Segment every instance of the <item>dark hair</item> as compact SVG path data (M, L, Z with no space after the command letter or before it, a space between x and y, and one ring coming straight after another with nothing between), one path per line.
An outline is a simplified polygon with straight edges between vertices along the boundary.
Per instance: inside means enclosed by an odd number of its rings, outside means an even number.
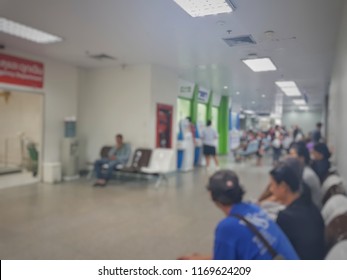
M300 191L301 179L292 168L285 163L281 162L275 168L270 171L270 174L276 182L276 183L280 184L281 182L285 182L289 187L292 192L295 193Z
M207 122L207 126L211 126L212 123L211 120L208 120Z
M321 154L324 158L324 159L328 160L331 156L331 154L329 150L329 149L325 143L317 143L315 144L313 149L317 152Z
M233 205L242 202L243 196L245 193L242 186L239 184L239 180L237 174L230 170L222 170L215 173L210 179L207 188L211 193L212 200L221 204L227 206Z
M319 128L323 127L322 126L322 123L320 122L319 122L315 125Z
M116 138L121 138L119 139L123 140L123 135L122 134L118 134L117 133Z
M303 157L305 161L305 164L308 165L310 164L310 154L305 142L304 141L300 141L296 143L293 143L295 144L291 147L296 150L296 152L299 157Z
M189 122L193 122L192 121L191 117L186 117L186 118Z

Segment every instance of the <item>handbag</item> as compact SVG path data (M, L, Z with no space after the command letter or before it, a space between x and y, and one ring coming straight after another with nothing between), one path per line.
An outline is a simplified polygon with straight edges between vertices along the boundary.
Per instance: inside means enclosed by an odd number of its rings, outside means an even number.
M233 217L237 218L245 223L248 228L256 235L266 248L269 252L271 255L273 260L285 260L284 256L283 256L276 251L271 245L264 237L255 226L244 217L242 215L236 214L230 214L231 217Z

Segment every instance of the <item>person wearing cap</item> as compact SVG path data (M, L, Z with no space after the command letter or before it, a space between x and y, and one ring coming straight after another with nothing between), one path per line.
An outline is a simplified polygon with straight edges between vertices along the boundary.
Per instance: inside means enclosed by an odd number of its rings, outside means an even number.
M308 200L300 193L302 181L303 166L297 158L287 158L270 171L270 190L273 196L281 203L287 207L284 210L280 211L277 218L277 223L288 237L293 246L301 259L312 260L323 259L325 255L324 226L324 222L318 208L309 200Z
M318 143L314 145L314 147L312 153L313 161L312 159L311 167L315 172L318 176L322 184L328 176L331 165L329 160L331 156L331 154L326 144L324 143Z
M271 220L263 210L257 206L249 203L242 202L244 191L239 182L238 176L232 171L228 170L222 170L217 172L211 177L207 188L215 205L227 216L219 222L215 231L214 250L213 256L205 256L197 254L184 256L179 259L201 260L204 259L227 260L254 260L263 259L268 260L275 259L274 252L287 260L298 259L298 255L293 248L288 239L275 222ZM259 233L267 240L262 243ZM248 225L249 222L252 225L253 229Z

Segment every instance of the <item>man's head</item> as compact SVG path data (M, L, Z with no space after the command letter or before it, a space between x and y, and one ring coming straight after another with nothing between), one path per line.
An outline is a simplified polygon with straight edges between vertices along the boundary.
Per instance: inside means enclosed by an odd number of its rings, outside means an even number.
M270 171L270 189L271 193L275 196L277 200L285 204L293 195L299 194L301 189L301 185L303 170L303 166L299 160L295 158L290 157L279 163L275 168Z
M314 160L327 160L331 157L331 153L330 153L329 149L325 143L316 143L313 148L312 155Z
M217 172L212 176L210 177L209 182L207 188L210 192L212 200L214 201L219 208L228 207L241 202L244 194L245 193L241 185L240 185L238 177L236 173L230 170L222 170Z
M186 121L187 119L190 124L192 121L191 117L186 117Z
M321 130L320 129L322 128L322 123L320 122L319 121L316 125L317 129Z
M206 126L211 126L212 125L212 121L210 120L208 120L206 124L208 125Z
M310 161L310 155L309 151L306 146L306 143L302 141L295 143L290 149L290 154L291 156L299 159L301 163L305 165L309 165Z
M116 146L118 147L122 146L123 142L123 136L122 134L118 134L115 136Z

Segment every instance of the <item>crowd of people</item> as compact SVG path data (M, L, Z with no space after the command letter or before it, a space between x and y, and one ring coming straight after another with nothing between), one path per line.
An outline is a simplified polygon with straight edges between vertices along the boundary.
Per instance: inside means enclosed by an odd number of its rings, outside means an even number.
M223 260L232 259L241 260L264 259L294 259L313 260L347 258L346 242L347 238L347 199L346 192L336 171L332 171L330 161L331 153L324 141L321 131L322 124L318 123L316 128L307 138L300 128L295 126L290 133L283 127L276 126L267 132L256 133L252 131L245 132L243 141L259 140L257 155L258 159L264 154L264 139L268 139L273 152L273 167L269 173L269 183L264 192L255 203L244 202L243 197L245 192L236 173L230 170L222 170L217 172L210 178L207 188L214 203L225 214L225 218L218 224L215 231L214 247L213 256L196 254L183 256L179 259L212 259ZM338 211L333 210L337 202Z
M298 125L294 125L290 130L283 126L276 125L265 131L257 130L259 131L251 130L244 131L240 139L240 143L239 151L247 151L250 145L255 142L257 143L256 150L252 152L257 156L257 165L262 165L262 159L267 149L272 149L272 157L274 166L278 163L282 155L289 153L293 145L299 142L304 143L311 153L314 149L315 144L320 143L325 143L321 131L322 127L322 123L318 122L315 129L306 135ZM242 155L242 152L240 153L235 153L237 161L238 160L237 155Z
M242 143L249 146L256 141L256 148L257 164L261 166L261 160L267 149L273 152L273 166L269 174L269 184L255 203L244 202L245 191L236 173L230 170L220 170L210 177L207 188L214 203L224 214L225 218L219 222L215 231L215 235L213 255L204 255L196 254L183 256L179 259L193 259L197 260L208 259L225 260L229 259L244 260L260 259L317 260L325 259L329 251L336 251L335 246L339 242L347 239L347 194L336 171L332 171L330 161L331 153L322 136L321 130L322 124L318 123L316 128L307 138L299 127L295 125L290 132L284 127L276 126L265 132L257 132L249 131L243 135ZM94 167L97 177L96 186L105 186L115 165L125 163L131 152L123 142L123 136L119 134L115 137L116 145L108 153L107 157L95 162ZM215 145L218 135L209 121L206 128L202 131L203 152L208 166L212 157L218 167ZM336 253L346 257L347 250L343 246L342 251L338 248ZM335 199L339 210L337 215L334 210ZM336 258L336 255L330 256L328 258Z

